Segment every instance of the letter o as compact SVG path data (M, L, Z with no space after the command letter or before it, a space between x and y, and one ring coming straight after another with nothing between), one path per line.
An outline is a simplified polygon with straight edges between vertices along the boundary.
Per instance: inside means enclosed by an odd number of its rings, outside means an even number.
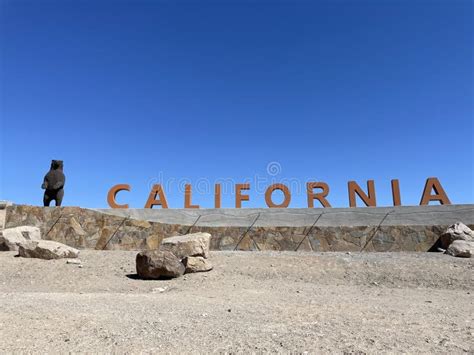
M283 184L273 184L268 187L265 193L265 201L268 207L271 208L284 208L288 207L291 200L291 195L289 190L287 186ZM283 192L284 196L284 200L281 204L277 204L273 203L272 199L272 195L274 190L279 190Z

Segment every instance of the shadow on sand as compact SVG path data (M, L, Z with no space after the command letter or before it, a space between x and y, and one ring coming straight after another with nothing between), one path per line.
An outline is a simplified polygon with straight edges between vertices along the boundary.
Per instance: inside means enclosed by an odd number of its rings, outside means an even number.
M171 277L167 277L161 276L160 277L155 279L156 278L144 278L135 273L136 274L127 274L126 277L133 280L138 280L153 281L157 281L163 280L161 281L173 279Z

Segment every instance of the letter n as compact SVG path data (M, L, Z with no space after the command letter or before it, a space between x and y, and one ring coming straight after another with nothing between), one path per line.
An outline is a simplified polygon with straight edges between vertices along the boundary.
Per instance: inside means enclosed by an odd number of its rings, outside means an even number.
M354 181L349 181L348 183L349 203L350 207L356 207L356 193L366 206L375 207L376 205L376 198L375 193L374 180L368 180L367 185L368 193L366 194L358 184Z

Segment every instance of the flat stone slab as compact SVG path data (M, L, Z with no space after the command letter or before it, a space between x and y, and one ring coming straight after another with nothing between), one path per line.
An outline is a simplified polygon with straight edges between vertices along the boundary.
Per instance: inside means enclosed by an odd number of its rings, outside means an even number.
M272 209L268 208L256 209L249 208L235 209L96 209L96 211L112 215L167 224L175 224L202 227L249 227L252 223L254 227L300 227L311 226L317 221L317 226L324 227L378 226L383 220L383 225L392 226L412 226L449 225L461 221L468 226L474 224L474 204L460 205L407 206L387 207L333 208L304 208Z
M36 258L48 260L66 258L77 258L79 254L79 250L71 247L64 244L49 240L35 240L33 241L29 241L20 245L19 248L19 256L26 258Z

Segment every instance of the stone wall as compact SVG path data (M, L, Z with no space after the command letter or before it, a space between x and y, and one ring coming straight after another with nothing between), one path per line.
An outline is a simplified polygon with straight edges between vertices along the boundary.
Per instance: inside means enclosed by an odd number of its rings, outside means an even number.
M129 219L101 213L91 210L74 207L40 207L21 205L14 205L7 208L5 228L15 227L23 225L38 226L41 230L42 238L57 241L80 249L119 250L133 250L154 249L158 247L161 242L163 234L162 224L152 222Z
M43 238L58 241L79 248L135 250L152 249L156 248L164 237L202 231L212 234L211 249L216 250L265 250L300 251L427 251L434 246L441 233L451 224L460 221L474 228L474 205L428 206L385 208L306 209L176 210L93 210L74 207L49 208L19 205L7 206L6 227L32 225L41 227Z

